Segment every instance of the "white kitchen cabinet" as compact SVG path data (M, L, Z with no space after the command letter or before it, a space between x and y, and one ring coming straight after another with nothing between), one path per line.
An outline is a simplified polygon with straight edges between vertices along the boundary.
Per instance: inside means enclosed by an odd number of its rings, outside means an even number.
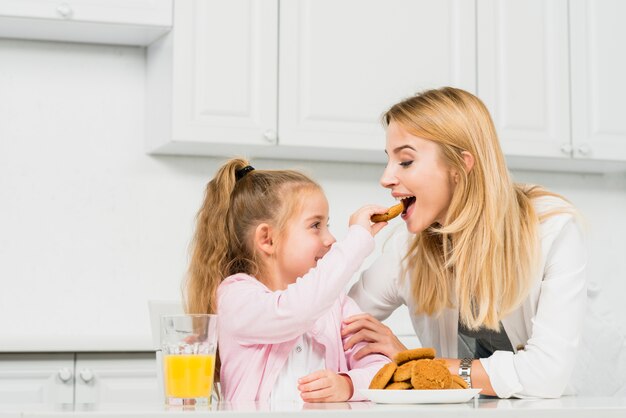
M572 95L572 150L574 158L587 159L620 160L626 162L626 113L624 102L626 94L626 26L623 22L626 17L626 2L619 0L570 0L570 23Z
M304 0L280 2L280 19L279 126L279 142L280 146L339 148L354 150L366 149L379 153L382 160L384 145L384 131L380 122L380 115L396 102L421 90L449 85L475 91L475 7L473 1L391 0Z
M75 369L76 381L75 394L77 403L127 403L159 401L155 353L77 353Z
M616 168L623 169L624 165L615 162L626 162L626 119L620 101L626 94L626 57L622 52L626 46L626 31L620 18L626 15L626 4L620 1L538 0L478 0L477 11L478 94L490 110L504 151L513 167L582 171L604 171Z
M74 404L74 353L61 353L59 354L0 354L0 403L11 403L16 404L20 403L39 404Z
M239 146L271 147L276 144L276 133L278 0L190 0L175 2L174 27L171 33L149 47L147 51L147 63L146 142L148 150L154 153L224 155Z
M141 45L147 45L171 29L172 23L172 0L1 0L0 5L0 37L95 43Z
M477 6L478 34L478 94L488 107L495 123L505 155L515 155L566 158L570 157L569 77L567 0L511 0L507 1L491 0L478 0Z
M160 398L158 387L155 354L150 353L78 353L0 354L0 402L57 405L66 405L104 403L113 403L158 402Z
M355 0L296 0L282 1L272 0L205 0L200 1L175 2L175 20L172 32L149 47L147 58L146 146L149 153L229 156L241 154L251 157L267 157L355 161L384 161L384 134L378 117L393 103L422 89L452 84L475 92L475 1Z

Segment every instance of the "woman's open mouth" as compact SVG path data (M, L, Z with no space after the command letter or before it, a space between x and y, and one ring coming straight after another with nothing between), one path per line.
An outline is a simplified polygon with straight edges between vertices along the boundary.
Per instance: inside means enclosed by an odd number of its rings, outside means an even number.
M402 216L404 217L407 213L408 210L411 205L415 203L416 199L415 196L407 196L409 197L402 198L401 202L402 202L404 207L403 209Z

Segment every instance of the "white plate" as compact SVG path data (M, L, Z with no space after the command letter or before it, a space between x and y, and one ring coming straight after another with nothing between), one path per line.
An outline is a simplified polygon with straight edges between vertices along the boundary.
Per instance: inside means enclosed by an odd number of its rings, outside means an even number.
M459 403L466 402L474 398L483 389L456 389L434 390L365 390L363 389L359 392L368 399L376 403L391 404L407 404L430 403Z

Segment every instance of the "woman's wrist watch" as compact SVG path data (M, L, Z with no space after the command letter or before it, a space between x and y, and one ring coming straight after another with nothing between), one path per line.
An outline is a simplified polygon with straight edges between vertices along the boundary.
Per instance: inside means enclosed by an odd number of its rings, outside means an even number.
M461 378L467 383L469 388L473 387L472 386L471 381L471 367L473 359L469 358L463 358L461 361L459 368L459 372L458 373Z

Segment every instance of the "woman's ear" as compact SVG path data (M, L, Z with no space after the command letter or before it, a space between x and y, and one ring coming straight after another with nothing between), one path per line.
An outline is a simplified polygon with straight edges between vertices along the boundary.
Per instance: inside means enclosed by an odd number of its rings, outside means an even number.
M466 172L467 173L469 173L472 169L474 165L475 161L474 156L470 153L467 151L462 151L461 155L464 161Z
M266 255L270 255L274 254L276 248L274 242L273 235L274 235L272 227L266 223L261 223L256 227L254 237L254 246L264 254Z

